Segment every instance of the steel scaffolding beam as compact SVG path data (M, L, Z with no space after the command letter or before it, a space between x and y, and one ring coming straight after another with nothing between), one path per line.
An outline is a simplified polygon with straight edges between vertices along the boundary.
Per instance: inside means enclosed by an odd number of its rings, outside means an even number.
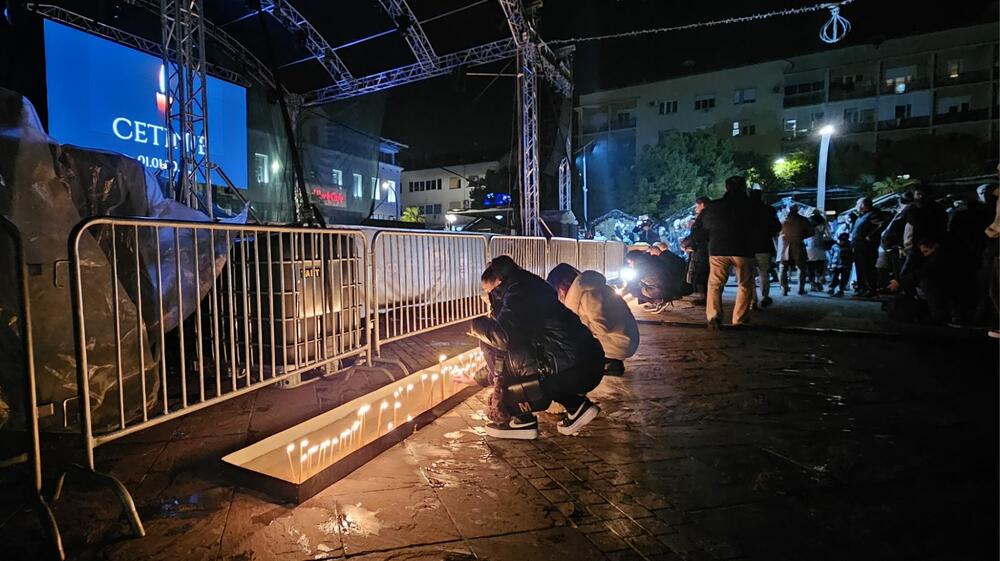
M166 172L170 193L193 208L201 208L210 216L214 216L212 196L208 122L208 109L203 0L161 0L162 65L159 102L164 106L168 168Z
M405 0L379 0L380 4L393 21L399 31L403 36L417 60L417 64L426 70L433 69L437 56L413 11Z
M162 44L115 28L59 6L41 3L30 3L25 6L30 11L40 16L136 49L162 58ZM226 68L206 63L206 67L209 73L225 80L245 86L251 85L239 74ZM137 0L137 4L156 4L152 11L159 16L160 12L159 0ZM172 52L170 58L175 58L176 54ZM230 36L229 40L238 45Z
M304 94L304 104L315 105L349 98L379 91L422 80L452 73L462 68L480 65L510 58L516 54L517 48L514 39L504 39L458 52L435 57L429 68L417 63L352 80L344 85L337 84Z
M353 77L334 49L308 21L308 20L285 0L261 0L261 6L262 10L269 13L275 18L287 29L293 32L301 32L304 36L306 49L326 70L332 78L342 89L346 89Z

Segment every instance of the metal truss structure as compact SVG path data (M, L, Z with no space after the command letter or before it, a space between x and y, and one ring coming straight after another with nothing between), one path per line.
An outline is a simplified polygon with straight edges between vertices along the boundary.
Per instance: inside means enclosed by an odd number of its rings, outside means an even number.
M261 0L261 10L269 13L287 29L293 32L303 34L305 47L311 54L325 69L336 84L343 88L347 88L353 77L334 49L312 25L286 0Z
M522 234L529 236L541 236L543 229L539 205L540 175L538 136L538 76L542 75L566 96L572 96L572 82L565 66L546 45L542 43L525 15L521 0L498 0L508 21L512 36L518 47L520 125L521 141L521 183L520 187ZM562 182L560 182L560 204L562 201ZM567 170L566 177L571 177Z
M170 193L193 208L201 207L210 216L214 216L212 195L208 121L208 107L203 0L161 0L162 61L159 101L165 106L166 142L168 168L166 172Z
M572 170L571 165L572 149L570 136L566 135L566 140L565 145L566 155L561 159L558 171L558 201L560 211L572 211Z
M414 13L405 0L379 0L379 2L397 27L397 29L403 36L417 60L418 64L426 70L434 69L434 64L437 57L433 48Z
M296 105L316 105L367 94L426 79L453 73L460 69L518 57L520 123L522 234L541 235L542 229L539 206L538 79L542 78L565 96L572 96L572 79L566 63L541 40L526 16L521 0L498 0L510 27L511 37L453 53L438 56L406 0L378 0L414 54L416 63L362 77L354 77L329 43L288 0L260 0L261 11L268 13L289 30L303 37L306 48L331 76L333 84L295 97ZM29 3L28 8L41 15L162 57L164 61L164 89L169 137L177 141L168 145L168 161L173 162L180 176L171 175L171 188L183 198L197 197L198 184L211 185L207 112L206 71L232 82L248 85L246 80L235 72L206 64L204 48L206 35L243 65L248 76L273 88L276 82L271 71L237 41L202 16L203 0L131 0L131 4L161 15L163 45L111 27L60 7L47 4ZM569 159L560 162L560 209L569 208L571 178ZM207 188L199 204L212 211L211 189Z
M118 29L97 21L91 18L52 4L38 3L30 3L25 6L30 11L40 16L110 40L156 56L162 56L162 44ZM217 76L225 80L245 86L250 85L242 75L229 69L206 63L206 67L210 74ZM145 4L156 5L151 10L159 16L159 0L136 0L137 5ZM228 43L240 51L246 50L230 36L224 34ZM273 87L273 79L270 72L266 72L267 79ZM249 57L243 60L257 60L247 53ZM267 69L262 66L258 69L251 69L255 71ZM206 25L206 34L212 35L208 30ZM219 36L212 39L219 40ZM172 57L177 56L171 52Z
M481 65L509 58L517 54L517 46L513 39L503 39L497 41L458 52L440 56L435 56L429 64L423 65L416 63L352 80L345 87L334 85L304 94L303 102L307 105L316 105L380 91L429 78L450 74L459 69Z

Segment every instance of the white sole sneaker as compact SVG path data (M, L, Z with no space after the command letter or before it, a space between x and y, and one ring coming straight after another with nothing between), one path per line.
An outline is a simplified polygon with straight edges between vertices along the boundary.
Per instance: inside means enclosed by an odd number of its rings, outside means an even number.
M538 431L537 426L531 428L515 429L498 429L487 425L484 428L486 434L491 437L501 439L530 440L538 439Z
M560 434L567 435L574 435L598 416L601 410L597 405L591 403L573 422L573 423L568 426L557 425L557 429Z

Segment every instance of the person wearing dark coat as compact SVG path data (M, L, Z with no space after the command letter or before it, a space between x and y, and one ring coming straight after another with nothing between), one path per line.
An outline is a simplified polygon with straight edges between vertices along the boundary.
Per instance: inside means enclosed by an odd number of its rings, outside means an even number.
M789 293L789 274L792 267L797 268L798 295L806 295L805 284L807 273L807 266L808 256L805 241L814 234L814 228L810 221L799 213L798 206L793 203L788 208L788 213L782 225L781 230L782 247L780 281L783 293L786 297Z
M967 277L966 272L957 261L954 246L938 237L924 239L916 244L919 258L908 259L904 266L899 279L890 282L888 287L892 292L901 290L914 296L919 296L926 301L931 322L940 324L949 322L962 323L962 308L959 301L963 291L962 283Z
M851 274L853 263L853 250L850 243L849 237L849 233L843 232L839 234L836 244L831 248L830 253L829 267L831 272L831 278L828 293L832 296L842 297L848 284Z
M492 309L489 316L473 319L471 334L480 340L493 389L490 399L490 422L486 426L486 433L494 438L533 439L538 435L537 421L531 411L547 409L549 400L562 404L567 411L557 425L558 432L568 435L575 434L599 414L601 409L587 398L587 393L597 387L602 378L605 358L601 345L578 317L561 303L554 289L541 278L517 266L509 256L501 256L492 260L482 276L483 289L488 293Z
M774 302L770 297L770 274L771 264L775 254L775 238L781 230L781 223L777 217L777 212L774 207L763 202L761 191L756 189L749 192L753 216L751 235L751 243L760 291L760 297L758 301L756 289L753 294L752 307L756 304L762 307L767 307Z
M885 218L881 211L874 206L870 197L863 197L857 201L857 211L859 215L851 230L850 239L854 255L858 286L856 294L866 297L874 296L878 290L876 264L878 257L878 249L881 237L881 233L886 223Z
M636 243L645 243L651 246L661 240L655 229L653 229L651 221L647 220L636 226L636 227L633 231Z
M688 268L686 280L692 287L694 292L700 297L694 301L699 305L704 305L707 292L707 285L709 273L708 252L708 237L701 219L702 212L710 200L706 197L699 197L695 203L695 219L691 222L689 235L680 241L680 246L688 255Z
M947 229L948 216L943 207L933 200L930 188L926 186L918 186L914 191L914 200L912 204L908 205L905 211L906 224L912 228L912 239L916 241L928 239L940 239ZM914 245L907 254L907 260L911 257L918 258L919 249Z
M642 251L635 250L627 253L625 258L626 262L635 272L635 279L629 282L628 291L642 304L650 304L657 310L662 309L663 305L682 296L684 291L684 272L682 263L678 271L678 266L661 258Z
M708 329L716 330L721 326L722 304L722 292L732 269L736 270L738 288L732 318L733 325L738 326L746 323L754 286L752 261L753 253L750 234L753 228L752 206L746 192L746 179L740 176L732 176L725 181L726 193L722 198L710 202L703 212L703 225L708 235L710 273L706 311Z

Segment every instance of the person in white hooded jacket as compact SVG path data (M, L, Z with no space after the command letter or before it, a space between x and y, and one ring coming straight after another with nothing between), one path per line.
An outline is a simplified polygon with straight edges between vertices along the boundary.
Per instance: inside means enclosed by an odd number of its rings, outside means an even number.
M605 355L605 375L620 376L624 373L623 360L632 356L637 351L640 339L637 323L627 304L607 283L606 278L596 271L588 271L580 272L569 264L561 263L550 272L546 280L556 291L561 302L571 311L575 313L603 347Z

